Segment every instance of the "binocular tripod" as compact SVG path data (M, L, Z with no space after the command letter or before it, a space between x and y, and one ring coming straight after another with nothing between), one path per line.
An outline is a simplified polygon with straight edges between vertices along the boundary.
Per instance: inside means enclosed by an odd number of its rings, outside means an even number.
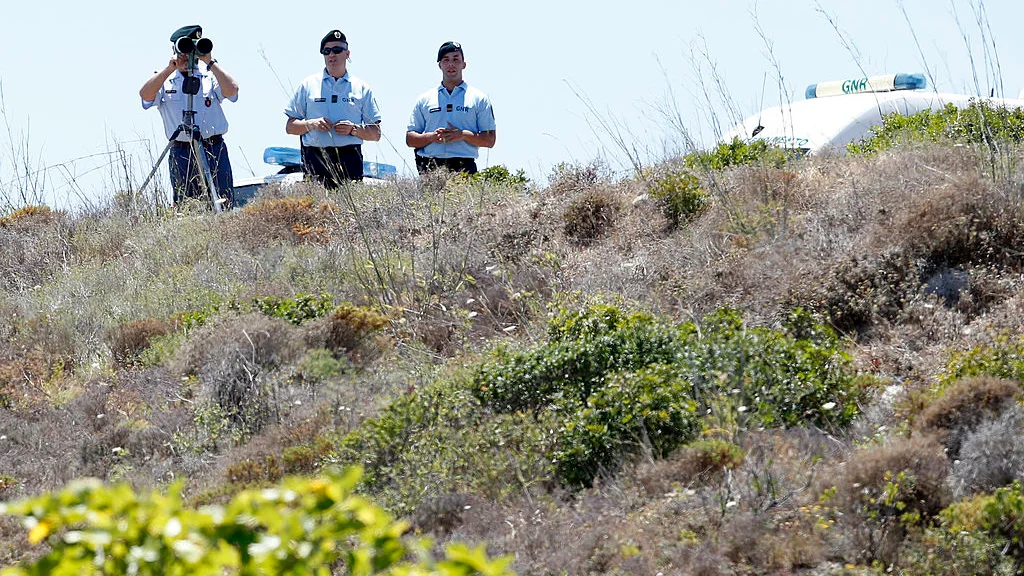
M192 166L197 166L201 176L197 181L202 195L208 196L215 212L221 212L225 201L218 193L210 169L199 128L195 121L194 96L201 90L201 78L196 75L197 54L194 50L188 53L188 67L180 89L187 95L187 107L182 112L182 121L171 135L167 144L148 175L136 193L141 193L153 178L164 159L181 134L187 134L191 159L187 164L188 169L182 177L183 184L186 188L195 175L191 174Z

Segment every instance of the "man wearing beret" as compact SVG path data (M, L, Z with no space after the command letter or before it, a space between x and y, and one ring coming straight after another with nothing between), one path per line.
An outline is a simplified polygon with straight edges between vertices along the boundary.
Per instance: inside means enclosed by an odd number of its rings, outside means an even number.
M166 135L170 141L169 164L174 203L178 205L185 197L207 201L202 192L202 169L192 151L190 134L177 129L184 124L184 113L187 109L189 97L183 90L187 77L199 78L199 91L193 95L193 109L205 160L218 193L230 206L233 198L233 179L227 148L222 137L228 131L228 123L222 108L223 100L238 101L238 84L210 53L197 54L197 63L194 70L189 70L189 56L178 50L179 39L187 38L194 42L202 38L202 28L196 25L179 28L170 37L173 49L172 57L165 68L146 81L140 90L143 109L156 106L161 115Z
M381 136L380 126L381 116L370 86L347 71L347 63L350 53L346 37L340 30L332 30L320 40L320 52L324 58L325 67L322 72L305 77L285 110L287 118L286 133L300 136L304 169L315 180L329 188L336 188L345 180L363 180L363 159L361 145L363 141L378 141Z
M493 147L496 140L496 128L493 110L489 99L486 94L468 85L463 79L463 71L467 66L460 43L448 41L440 47L437 56L438 65L442 73L441 85L421 95L415 105L410 120L406 137L406 144L415 149L416 168L421 174L440 167L453 171L475 174L477 170L476 160L480 147Z

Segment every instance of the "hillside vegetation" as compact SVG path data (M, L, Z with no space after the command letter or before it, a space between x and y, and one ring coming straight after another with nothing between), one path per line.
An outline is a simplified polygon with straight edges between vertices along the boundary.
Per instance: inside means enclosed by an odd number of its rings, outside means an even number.
M471 179L444 174L330 191L310 185L268 189L243 209L218 215L188 205L172 211L118 194L103 210L72 215L32 205L0 217L0 496L0 558L31 573L88 568L97 556L124 573L286 572L427 574L883 574L1013 574L1024 570L1024 415L1020 406L1024 366L1024 176L1016 115L992 130L925 130L921 126L972 120L947 110L945 119L892 120L850 156L797 159L767 147L733 142L616 179L601 165L559 166L544 185L497 168ZM103 522L91 505L132 522ZM168 536L171 516L184 527Z

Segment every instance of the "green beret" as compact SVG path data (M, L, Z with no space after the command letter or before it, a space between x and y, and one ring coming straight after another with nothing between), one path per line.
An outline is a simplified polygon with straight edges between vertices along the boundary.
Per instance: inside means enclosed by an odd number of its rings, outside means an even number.
M202 38L202 28L198 25L190 25L188 26L184 26L176 30L171 34L170 39L171 43L176 43L180 38L187 37L196 40Z

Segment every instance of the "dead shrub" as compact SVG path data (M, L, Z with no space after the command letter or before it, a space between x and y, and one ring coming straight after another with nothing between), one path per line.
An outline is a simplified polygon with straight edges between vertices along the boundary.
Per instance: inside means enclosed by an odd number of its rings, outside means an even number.
M143 351L149 347L150 341L154 338L167 335L173 330L165 321L149 318L130 322L119 325L109 330L106 336L107 344L111 351L115 364L120 367L129 367L133 365Z
M277 457L271 454L262 457L248 458L229 466L225 473L226 478L230 483L243 485L258 484L277 481L284 476L284 472Z
M268 198L243 206L236 223L239 228L238 235L243 241L253 247L261 246L275 242L308 243L323 244L330 238L340 208L331 201L319 201L309 196L285 196L278 198Z
M976 494L990 492L1010 484L1016 480L1024 480L1024 445L1019 441L1024 430L1024 416L1019 405L1015 404L1005 411L996 419L983 422L975 429L965 435L960 451L958 460L954 462L949 482L956 498L964 498Z
M878 257L854 258L838 265L829 273L828 279L813 299L821 302L832 325L841 332L856 335L861 339L869 338L874 327L881 322L893 322L897 320L905 304L920 287L916 264L903 250L891 250Z
M329 349L336 357L347 356L352 362L357 364L370 362L377 358L387 346L388 339L380 334L381 330L390 324L391 319L371 308L346 304L335 308L331 313L310 323L306 329L306 340L310 347Z
M50 223L61 213L55 213L47 205L28 205L15 210L7 216L0 218L0 227L11 227L16 225L31 226L41 224L45 225Z
M934 434L947 450L948 459L955 460L959 458L962 443L967 435L984 421L994 419L1007 409L1013 406L1022 395L1018 384L1011 381L988 376L979 376L960 380L944 391L941 396L925 406L914 422L914 429L924 434Z
M301 330L290 325L286 321L255 313L226 319L218 324L205 327L183 347L176 362L177 371L197 376L199 380L198 399L212 401L231 423L247 434L260 430L280 408L276 401L283 383L274 375L278 369L294 362L302 351Z
M640 465L637 470L637 480L648 495L657 496L677 490L682 486L706 486L720 483L727 469L732 470L742 465L745 455L743 449L733 443L722 440L701 440L676 450L669 458L658 460Z
M479 507L484 504L479 497L462 493L452 493L424 499L413 512L410 519L413 529L420 533L432 535L436 537L446 537L462 524L464 516L475 507Z
M947 505L950 498L946 480L949 470L949 463L940 444L931 436L919 436L908 439L897 438L881 446L864 449L854 453L838 483L832 487L835 492L832 502L840 512L846 535L849 539L847 552L858 562L880 561L887 565L895 561L901 546L909 530L928 521Z
M602 189L588 190L583 196L572 201L566 208L563 214L564 225L563 230L566 237L579 245L586 246L605 236L612 227L616 215L620 208L618 202L608 190Z
M47 207L25 207L0 220L0 290L18 292L43 285L57 277L75 259L72 244L74 233L74 222L62 212L53 212Z
M1024 249L1024 225L1018 205L1004 196L993 192L991 183L983 180L979 174L971 173L949 186L939 188L930 194L914 209L904 212L896 228L905 239L904 246L913 249L919 257L923 258L931 269L964 267L968 265L1018 266L1019 255Z
M549 179L549 184L547 191L551 194L558 196L575 195L582 191L590 189L601 183L609 181L609 172L607 167L596 162L586 165L580 165L560 164L555 167Z

